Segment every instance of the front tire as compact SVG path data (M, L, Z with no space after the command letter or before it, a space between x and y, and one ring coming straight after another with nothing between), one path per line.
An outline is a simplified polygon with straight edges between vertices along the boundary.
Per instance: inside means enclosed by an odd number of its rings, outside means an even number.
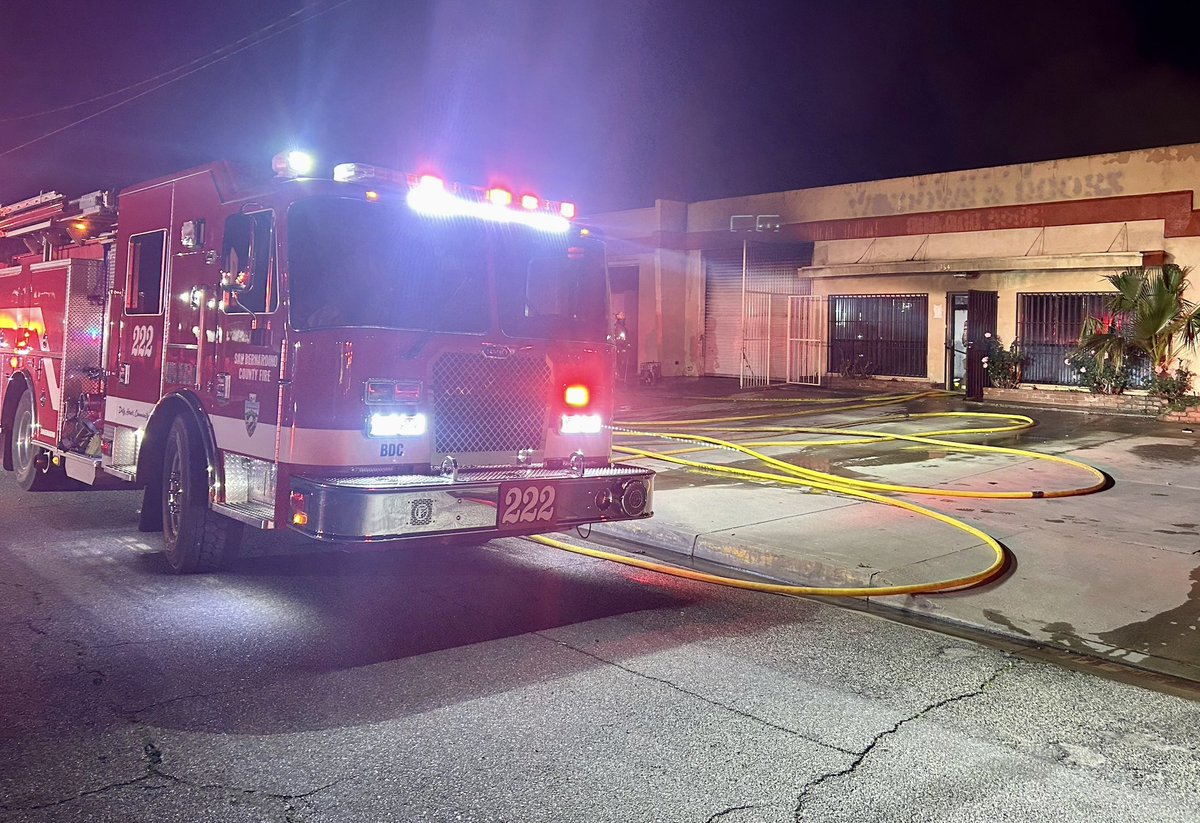
M165 444L161 484L162 523L166 560L175 573L184 574L219 570L236 553L242 538L242 525L209 509L207 467L201 447L200 436L194 425L181 416L172 422Z
M34 442L33 436L35 427L34 404L32 393L26 390L20 395L10 431L10 445L14 471L19 485L26 491L45 491L59 487L60 478L56 472L45 472L38 464L39 458L45 460L47 456L40 453L44 450Z

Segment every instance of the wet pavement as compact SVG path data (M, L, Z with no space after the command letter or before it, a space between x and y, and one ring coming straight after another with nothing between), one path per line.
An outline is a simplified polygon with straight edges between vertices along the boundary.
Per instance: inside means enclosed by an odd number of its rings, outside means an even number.
M702 432L713 437L757 443L845 439L840 436L755 431L769 426L840 427L871 419L862 429L913 434L980 423L946 423L944 418L897 419L896 414L947 411L1017 412L1036 419L1037 427L1018 432L948 438L1069 457L1107 473L1112 486L1096 494L1050 499L995 499L910 495L906 499L969 523L1000 541L1009 554L1009 565L998 579L962 592L871 598L854 606L1034 647L1066 652L1200 684L1200 438L1187 425L1053 409L969 403L957 397L930 398L858 410L743 402L738 397L851 397L850 393L796 387L741 393L733 379L667 379L653 386L623 386L618 393L617 422L750 416L802 410L795 416L710 424L733 430ZM648 459L635 461L659 470L652 520L595 527L597 536L684 564L713 563L765 578L798 585L839 586L906 584L947 579L987 567L994 553L976 538L932 519L850 497L736 479ZM1070 466L1018 456L953 452L898 440L860 445L763 446L757 450L817 471L891 484L980 491L1070 489L1091 485L1095 478ZM680 454L687 459L772 471L738 451L710 450ZM623 435L617 441L660 452L689 448L690 444ZM904 383L883 383L881 394L905 390Z

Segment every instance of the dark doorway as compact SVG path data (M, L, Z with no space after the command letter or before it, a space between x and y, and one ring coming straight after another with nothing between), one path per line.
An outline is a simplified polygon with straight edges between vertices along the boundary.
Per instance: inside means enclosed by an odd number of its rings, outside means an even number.
M638 373L638 290L639 268L635 266L611 266L609 270L612 316L609 321L613 329L613 339L616 349L614 368L618 380L627 381L631 377L636 378ZM621 329L619 323L623 319L624 343L618 339Z
M946 366L945 385L947 389L954 391L963 391L966 383L966 348L968 337L968 294L964 292L948 293L946 302L947 310L947 318L945 347L946 351Z
M983 359L987 354L990 344L996 333L998 294L993 291L977 291L973 290L968 292L967 327L967 344L966 395L968 399L983 400L983 387L990 385Z

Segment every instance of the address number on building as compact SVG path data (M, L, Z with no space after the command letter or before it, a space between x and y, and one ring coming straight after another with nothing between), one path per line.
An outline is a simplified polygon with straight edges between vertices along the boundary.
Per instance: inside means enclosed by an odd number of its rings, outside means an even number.
M501 492L499 526L513 528L535 523L554 521L556 490L553 484L512 484L501 487Z

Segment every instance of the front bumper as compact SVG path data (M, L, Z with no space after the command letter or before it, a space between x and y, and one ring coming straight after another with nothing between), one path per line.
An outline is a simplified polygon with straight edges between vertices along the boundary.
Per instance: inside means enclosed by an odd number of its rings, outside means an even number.
M581 477L568 470L533 467L483 467L460 470L456 478L422 475L394 475L346 478L294 477L291 482L291 528L321 540L362 542L460 534L507 536L550 532L594 522L648 518L652 513L653 471L617 464L585 469Z

